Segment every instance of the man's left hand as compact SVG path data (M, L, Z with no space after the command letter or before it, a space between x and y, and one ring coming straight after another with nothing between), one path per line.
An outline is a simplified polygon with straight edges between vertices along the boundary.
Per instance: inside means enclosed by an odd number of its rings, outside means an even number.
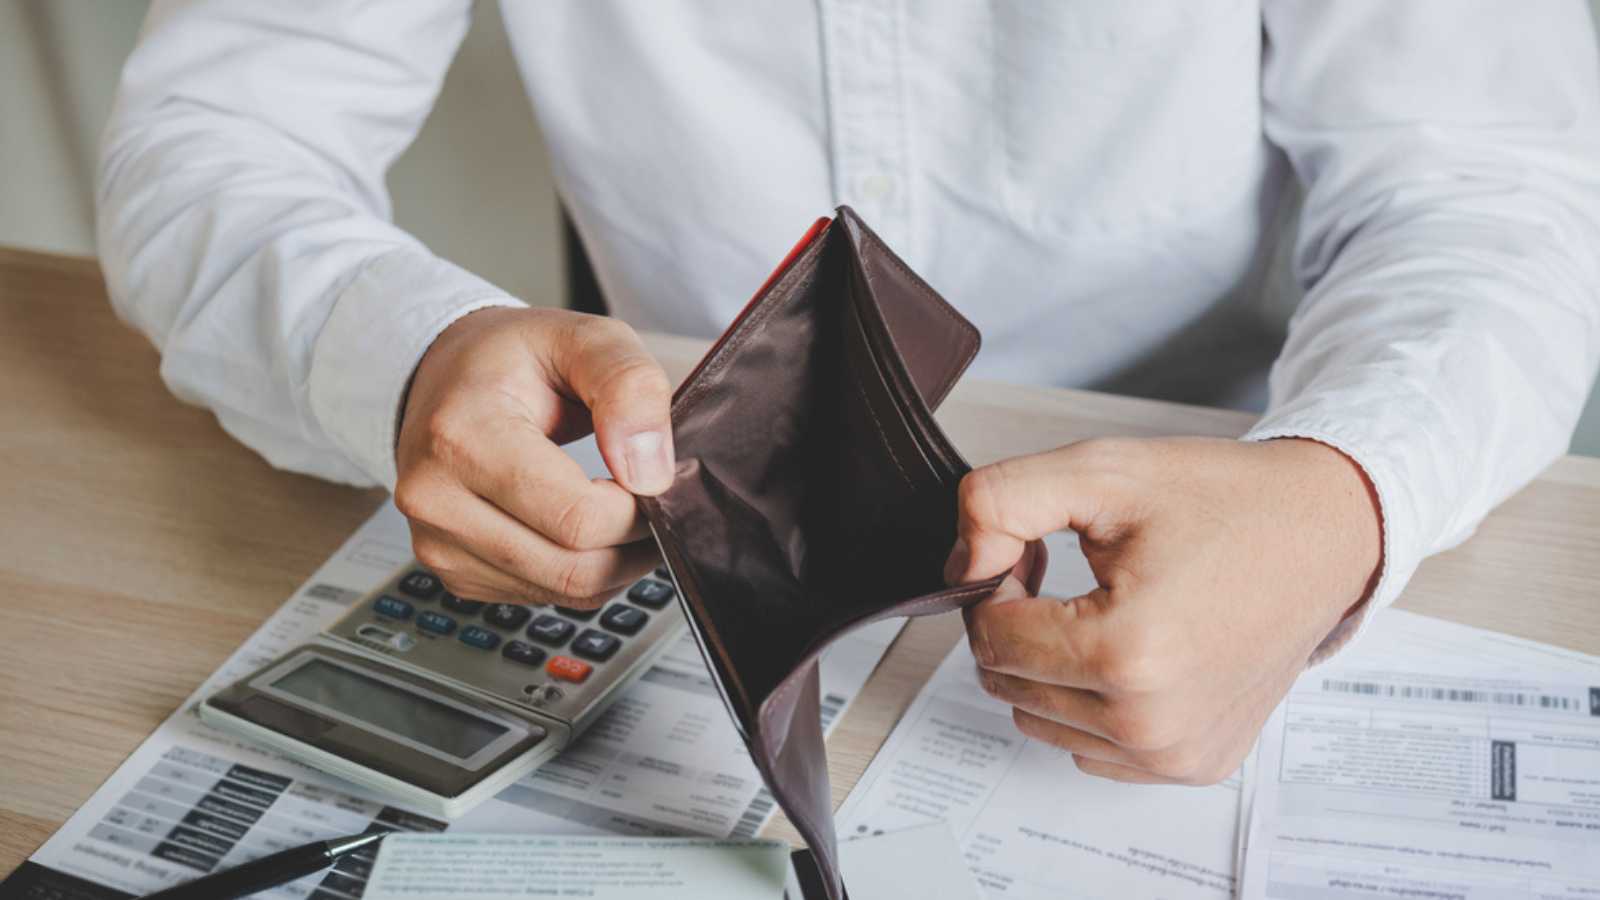
M1336 449L1310 440L1289 439L1252 443L1212 439L1097 439L980 468L961 482L959 537L945 572L952 584L974 581L1006 571L1021 562L1027 542L1062 529L1075 530L1099 587L1071 600L1031 596L1015 577L966 614L968 636L986 691L1012 705L1015 723L1025 735L1060 746L1088 773L1130 782L1202 784L1217 782L1236 771L1264 722L1320 643L1367 595L1381 559L1381 521L1375 495L1360 468Z

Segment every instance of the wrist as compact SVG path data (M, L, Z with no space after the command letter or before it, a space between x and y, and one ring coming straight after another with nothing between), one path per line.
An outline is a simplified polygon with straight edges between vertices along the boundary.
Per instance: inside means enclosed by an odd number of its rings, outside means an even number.
M1378 494L1368 474L1358 462L1334 446L1309 438L1286 437L1272 439L1257 445L1277 456L1289 469L1292 483L1301 489L1297 493L1309 499L1307 511L1321 540L1321 547L1337 562L1335 576L1341 589L1333 592L1340 620L1355 612L1370 596L1383 568L1383 516Z
M429 386L435 374L447 379L454 358L468 353L476 335L526 311L526 307L503 305L488 305L470 309L444 326L423 349L406 382L401 395L394 435L397 444L415 400L427 398L432 392Z

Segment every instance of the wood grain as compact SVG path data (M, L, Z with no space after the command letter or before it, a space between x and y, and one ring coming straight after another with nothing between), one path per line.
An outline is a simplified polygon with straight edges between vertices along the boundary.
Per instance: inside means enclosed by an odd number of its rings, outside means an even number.
M0 409L9 419L0 430L0 849L0 873L12 869L70 815L162 719L296 588L381 501L383 495L277 471L223 433L210 413L180 404L161 384L155 350L113 314L94 261L0 249ZM1494 513L1471 541L1424 564L1400 605L1417 611L1600 654L1600 461L1568 457ZM1073 391L967 382L958 387L939 416L971 461L978 464L1095 435L1237 434L1250 424L1245 414ZM829 742L835 799L842 799L933 668L961 633L959 619L950 615L910 624ZM676 379L682 377L706 346L702 341L651 335L647 340ZM794 837L781 821L769 833Z

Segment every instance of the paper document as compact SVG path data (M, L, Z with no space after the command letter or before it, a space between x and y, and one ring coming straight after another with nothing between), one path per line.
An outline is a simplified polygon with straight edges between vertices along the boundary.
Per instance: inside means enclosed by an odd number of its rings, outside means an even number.
M958 837L965 861L987 897L1032 900L1064 898L1229 898L1233 894L1239 780L1202 788L1124 785L1081 774L1066 751L1023 737L1013 724L1010 707L983 693L965 640L953 649L912 704L841 809L838 817L844 837L946 821ZM1050 574L1043 593L1070 598L1092 587L1094 581L1069 534L1050 537Z
M894 832L847 840L839 845L840 865L851 900L981 900L975 883L962 861L960 849L947 825L938 823ZM791 898L798 900L801 895L791 892Z
M368 883L365 900L524 900L531 897L595 898L599 900L781 900L790 867L788 845L774 841L601 837L586 838L463 834L399 835L384 840Z
M1401 612L1380 612L1359 649L1304 674L1265 727L1259 745L1242 896L1249 898L1362 898L1384 896L1508 898L1600 897L1600 662L1591 657Z
M17 872L0 885L0 900L36 896L28 886L43 878L69 884L87 896L118 896L95 885L141 894L304 842L362 831L373 824L406 831L442 831L449 823L411 812L368 791L206 725L193 712L194 703L312 637L411 557L408 529L392 504L385 504L329 561L115 771L86 804ZM753 836L768 821L775 806L752 765L691 638L686 635L566 752L453 824L462 831L570 834ZM903 623L896 619L861 630L831 647L821 663L822 714L827 731L856 696ZM361 897L366 872L360 860L349 860L333 872L266 893L261 897L342 900Z

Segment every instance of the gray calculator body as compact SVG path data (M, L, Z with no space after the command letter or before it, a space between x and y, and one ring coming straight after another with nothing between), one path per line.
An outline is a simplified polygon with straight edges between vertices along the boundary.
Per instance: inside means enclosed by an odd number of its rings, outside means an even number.
M379 791L424 812L453 819L563 750L678 638L686 625L669 580L662 573L641 580L592 611L482 603L450 595L436 576L412 562L319 635L207 699L198 708L203 721L274 747L312 766Z

